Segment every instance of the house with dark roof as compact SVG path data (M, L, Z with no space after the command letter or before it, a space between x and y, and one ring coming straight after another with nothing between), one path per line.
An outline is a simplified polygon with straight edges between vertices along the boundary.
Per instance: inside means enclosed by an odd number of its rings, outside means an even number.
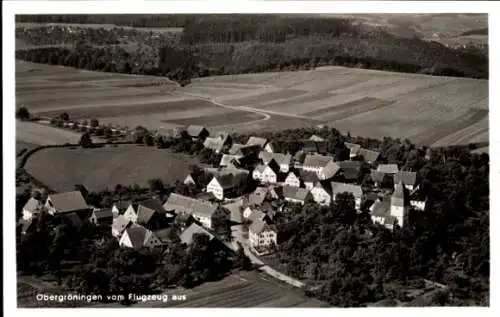
M280 173L280 167L278 163L273 159L271 159L268 164L264 165L260 165L255 168L252 173L253 179L257 180L263 183L269 183L273 184L278 182L278 177Z
M397 183L398 185L401 181L410 192L414 189L417 184L417 174L416 172L406 171L400 171L393 175L394 189L396 186Z
M349 181L356 181L358 178L360 174L359 174L361 170L361 162L359 161L340 161L342 162L337 162L340 168L339 174L341 175L346 182Z
M398 173L399 171L398 165L396 164L379 164L377 168L377 172L379 172L392 175Z
M266 214L261 210L260 206L247 206L243 211L243 217L251 222L253 222L257 220L257 219L262 220L266 217Z
M67 192L49 195L46 201L45 206L50 214L55 216L64 214L73 213L77 213L82 214L83 217L87 217L91 212L91 208L87 204L80 191L73 191L71 192Z
M123 201L119 201L114 203L111 209L114 216L115 217L119 216L117 215L122 215L124 214L131 203L132 202Z
M311 190L318 181L320 180L319 177L315 171L299 170L300 177L301 181L304 184L305 188Z
M163 247L162 241L151 231L141 226L133 226L126 229L122 235L119 241L119 246L131 248L138 250L143 248L147 248L151 249Z
M331 204L332 200L332 190L331 183L328 181L318 181L315 185L311 190L311 193L315 202L321 205L325 205L328 206Z
M233 201L222 204L221 206L229 211L230 217L231 222L236 223L242 223L243 221L243 213L244 199L240 198Z
M359 152L361 148L361 145L353 143L345 142L344 141L344 145L350 150L350 158L352 159L358 156Z
M287 186L283 186L283 193L285 200L291 202L295 203L299 203L303 205L310 200L312 200L312 196L309 190L305 188L300 188Z
M61 214L60 217L68 221L72 226L79 227L83 225L83 221L81 217L75 212L71 212L73 213L69 213Z
M352 184L335 182L331 182L332 192L332 200L336 200L338 195L342 193L349 193L353 195L355 200L355 206L356 210L360 210L363 196L363 191L361 187L362 186Z
M248 171L242 170L234 170L233 172L216 175L214 176L207 186L206 191L212 193L217 199L222 200L228 197L234 197L240 194L243 189L245 188L248 177Z
M195 219L208 228L211 228L212 224L212 219L216 211L218 206L210 202L192 198L174 193L171 193L166 203L163 205L164 209L170 212L175 212L179 217L179 214L191 215Z
M388 187L392 187L393 185L393 178L391 174L387 174L383 172L380 172L376 170L371 170L370 176L374 183L375 187Z
M302 169L306 171L312 171L316 172L320 180L325 180L333 178L336 175L340 168L332 158L334 157L315 154L306 155L304 162L302 165Z
M105 208L103 209L94 209L89 219L93 224L98 225L112 225L114 216L112 211L111 208Z
M193 223L181 233L180 238L181 242L189 246L190 245L192 244L194 240L194 236L197 234L202 234L208 236L208 237L211 242L215 237L214 235L204 228L194 223Z
M381 198L376 200L370 208L369 210L370 216L373 222L379 224L384 225L386 220L386 217L390 215L390 205L391 207L390 199Z
M266 187L258 187L248 196L248 200L247 205L250 206L259 206L267 199L271 198L271 196L269 193L269 189Z
M290 154L276 153L270 153L265 151L261 151L259 154L259 159L261 159L264 164L269 164L270 161L273 160L277 162L280 168L280 172L283 173L287 173L289 170L291 165L292 157Z
M124 230L131 226L133 224L132 221L126 218L122 215L120 215L113 219L112 227L111 225L111 227L113 236L119 238L123 234Z
M268 247L272 245L277 245L277 239L278 233L276 228L274 225L270 225L264 221L259 219L255 219L257 220L253 221L249 228L249 237L250 245L255 248L258 247Z
M23 212L22 219L27 220L38 217L39 215L42 211L44 207L43 203L41 201L31 197L23 207L22 214Z
M125 217L135 223L151 228L158 229L162 226L166 225L167 218L166 211L163 207L160 201L156 199L148 199L135 204L131 204L124 214Z
M186 131L189 136L195 140L198 139L204 139L209 136L209 132L205 127L197 125L189 125Z
M236 168L242 164L239 161L240 156L235 155L223 154L223 155L219 164L220 167L227 167Z
M302 150L304 153L308 153L310 154L314 153L319 154L325 154L327 153L327 149L328 143L325 141L302 140L303 145Z
M262 148L264 148L267 142L267 139L259 137L251 136L250 136L246 144L247 145L257 145L261 147Z
M222 152L225 145L229 144L231 139L228 133L222 133L218 135L213 137L206 137L205 141L204 141L203 145L205 148L213 150L216 153L220 153Z

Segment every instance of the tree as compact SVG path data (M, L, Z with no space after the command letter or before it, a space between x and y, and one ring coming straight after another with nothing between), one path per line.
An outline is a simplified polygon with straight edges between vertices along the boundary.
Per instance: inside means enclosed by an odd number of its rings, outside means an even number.
M90 126L94 128L98 127L99 126L99 122L98 119L91 119L90 122Z
M89 148L93 147L93 143L90 135L88 132L84 132L86 133L83 133L80 139L79 144L82 148Z
M148 180L148 182L151 192L155 192L157 193L159 192L163 192L165 188L162 180L158 178L154 179L152 179Z
M70 117L68 113L66 112L64 112L59 115L59 119L65 122L70 120Z
M27 108L25 107L20 107L17 111L15 116L21 120L29 120L30 118L30 114Z

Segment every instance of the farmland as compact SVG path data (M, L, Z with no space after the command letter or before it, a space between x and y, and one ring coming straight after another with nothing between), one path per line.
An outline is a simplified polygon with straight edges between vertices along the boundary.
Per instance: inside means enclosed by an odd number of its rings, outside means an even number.
M146 187L148 179L159 178L168 183L172 183L176 180L183 180L188 173L189 164L196 164L197 160L185 155L173 153L167 150L162 150L151 147L129 146L123 145L121 146L109 146L91 149L73 148L53 148L40 150L30 157L25 166L27 172L56 191L65 191L72 190L75 184L83 184L90 190L101 190L107 187L112 189L116 184L128 185L137 184Z
M192 84L180 88L166 78L90 72L54 66L18 62L16 72L16 106L26 106L31 112L43 115L52 116L64 111L74 118L97 118L102 122L132 127L140 125L162 132L178 125L197 124L204 125L213 130L248 132L327 124L345 132L361 136L407 138L422 145L463 144L488 141L488 81L472 79L386 72L330 66L304 71L216 76L194 79Z

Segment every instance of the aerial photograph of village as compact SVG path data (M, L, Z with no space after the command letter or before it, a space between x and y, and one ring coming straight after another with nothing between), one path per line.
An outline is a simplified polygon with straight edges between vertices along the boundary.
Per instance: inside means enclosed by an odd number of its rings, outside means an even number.
M488 13L401 14L50 14L15 15L15 85L16 295L18 308L306 308L465 306L490 307L489 69Z

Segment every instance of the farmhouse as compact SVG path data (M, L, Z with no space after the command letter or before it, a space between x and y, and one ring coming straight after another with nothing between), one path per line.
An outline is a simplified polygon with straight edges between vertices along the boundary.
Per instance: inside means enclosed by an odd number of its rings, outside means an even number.
M361 207L361 203L363 195L363 192L361 186L357 185L342 183L337 182L333 182L331 183L332 191L332 195L333 200L336 200L338 195L342 193L349 193L353 195L355 200L355 207L358 211Z
M391 204L389 199L381 198L376 200L369 210L372 221L379 224L384 225L386 220L386 217L390 215L390 206Z
M273 158L267 165L260 165L255 168L252 174L253 178L253 179L258 180L263 183L277 183L279 174L280 172L280 167Z
M300 170L300 178L301 180L304 184L306 189L312 189L316 183L317 182L320 180L316 172L314 171L310 171Z
M313 153L326 154L327 152L327 142L323 141L304 140L303 143L302 151L305 153Z
M133 223L122 215L119 215L119 216L113 219L113 222L111 227L112 229L112 234L113 236L118 238L123 234L124 230L131 226Z
M233 155L239 158L250 156L254 156L253 155L257 156L261 149L259 145L250 145L240 144L234 143L230 149L229 152L230 155Z
M374 151L363 148L361 148L360 150L359 148L358 155L356 156L362 157L364 161L370 164L374 164L377 160L379 156L379 152Z
M51 215L55 215L66 214L75 212L80 213L90 213L91 209L87 204L80 191L71 191L73 192L68 192L50 195L48 197L45 206Z
M268 247L272 245L277 245L277 231L274 225L269 225L264 221L259 219L255 219L249 228L249 239L251 247Z
M317 182L315 186L311 189L311 193L315 202L321 205L330 205L332 200L332 190L331 183L327 181L319 181L321 182Z
M325 180L333 178L339 170L341 168L333 161L333 157L320 155L316 154L307 155L301 168L306 171L311 171L315 172L318 176L320 180Z
M394 174L398 173L399 170L397 164L379 164L377 168L377 172L380 172L386 174Z
M189 125L186 131L189 136L194 140L200 139L204 139L209 136L209 132L205 127L196 125Z
M250 136L246 144L247 145L257 145L261 147L263 149L267 142L268 141L264 138L256 137L252 136Z
M40 212L43 210L44 206L41 201L31 197L24 206L22 211L23 215L22 214L22 219L26 220L30 220L35 217L35 218L39 216Z
M393 180L393 179L390 174L385 174L387 173L376 171L378 170L371 170L371 171L370 175L376 187L388 187L388 183L392 188Z
M298 172L294 171L290 171L285 179L284 184L285 186L300 187L301 187L301 182L300 175Z
M408 211L409 204L408 193L405 187L402 182L401 182L396 185L396 187L391 197L391 207L390 212L391 216L395 217L397 222L400 227L403 227L404 223L404 219Z
M231 222L236 223L242 223L243 221L243 208L244 202L241 198L234 201L227 203L223 204L222 207L228 210L230 214L230 218Z
M285 200L291 202L295 203L299 203L303 205L309 200L313 198L309 190L304 188L300 188L287 186L283 186L283 193Z
M268 164L271 160L273 160L277 162L280 168L280 172L282 173L286 173L289 171L291 163L292 156L289 154L275 153L271 153L263 151L262 150L259 154L259 159L261 159L262 160L264 164Z
M359 152L361 148L362 147L358 144L346 142L344 142L344 144L350 151L350 158L352 159L358 156Z
M340 161L342 162L337 162L340 168L340 172L339 172L345 181L356 181L358 178L360 174L359 174L361 170L361 162L359 161Z
M214 176L207 186L207 192L211 192L217 199L221 200L227 197L239 195L244 188L246 184L248 174L240 170L240 171L233 173L222 174Z
M268 187L258 187L249 195L247 204L249 205L247 206L261 206L264 201L274 199L280 199L283 197L282 192L279 187L270 186Z
M240 166L239 160L239 156L235 155L223 154L223 155L219 164L220 167L229 167L236 168L239 166Z
M203 144L205 148L213 150L216 153L221 153L225 145L229 144L231 139L228 133L222 133L214 137L207 137L204 142Z
M151 249L161 247L163 244L161 240L157 237L149 230L141 226L135 226L125 229L125 230L119 241L119 245L123 247L133 248L137 250L143 248L149 248Z
M193 223L181 233L180 238L181 242L187 245L191 245L194 240L194 236L198 234L202 234L208 236L210 241L211 241L216 237L204 228L194 223Z
M412 191L416 185L417 176L416 172L404 171L400 171L393 175L394 188L396 188L396 185L402 182L406 188L410 191Z
M212 218L214 214L217 209L217 205L211 203L206 201L199 200L189 197L173 193L169 197L167 201L163 206L165 210L174 212L178 214L190 215L201 223L208 228L211 228L212 222Z
M98 225L112 225L114 216L112 211L111 208L106 208L102 209L93 209L92 214L89 219L93 224Z

